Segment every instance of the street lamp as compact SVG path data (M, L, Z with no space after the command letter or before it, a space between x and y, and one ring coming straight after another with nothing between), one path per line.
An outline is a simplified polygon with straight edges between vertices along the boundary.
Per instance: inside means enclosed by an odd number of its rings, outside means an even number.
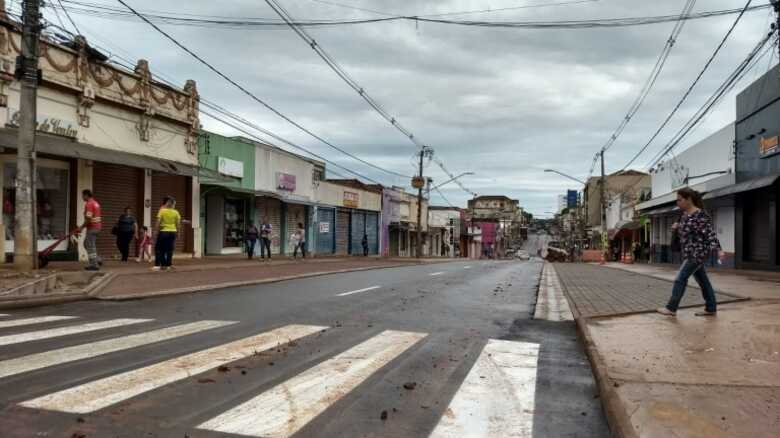
M564 177L575 181L580 183L584 185L587 185L587 183L579 179L563 173L552 169L545 169L544 172L547 173L554 173Z
M432 188L431 190L435 190L460 178L464 176L468 176L476 174L473 172L465 172L448 180Z

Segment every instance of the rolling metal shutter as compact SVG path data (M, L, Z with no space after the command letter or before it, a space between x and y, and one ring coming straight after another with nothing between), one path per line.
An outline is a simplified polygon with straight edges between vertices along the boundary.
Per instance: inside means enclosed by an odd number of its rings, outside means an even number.
M256 206L258 217L257 223L260 225L265 217L272 226L271 241L271 248L272 254L279 254L280 252L281 235L282 231L281 226L281 201L273 198L259 197L261 198L256 198Z
M96 199L101 206L102 213L103 227L97 241L98 253L103 259L112 259L119 258L119 251L116 244L116 236L112 235L111 231L126 207L130 207L134 215L139 222L139 227L143 225L143 192L144 170L126 166L99 162L95 162L93 169L93 193ZM135 244L131 242L131 256L136 256ZM78 223L82 221L81 216Z
M286 253L292 254L295 248L290 243L290 237L297 229L298 223L302 223L305 230L307 226L306 213L306 206L297 204L286 204L286 235L284 237L286 245Z
M160 209L163 197L172 196L176 199L176 208L180 213L182 220L191 220L191 201L188 196L190 181L189 177L154 172L152 175L152 197L151 202L152 216L152 222L156 225L157 215ZM175 252L186 252L191 250L191 243L192 229L191 224L182 224L181 228L178 232L175 247Z
M345 255L349 253L349 246L350 214L349 210L340 209L337 211L336 224L336 254Z
M750 194L744 208L745 252L745 259L750 262L767 263L770 261L770 214L769 207L771 199L769 190L762 190Z
M316 252L319 254L333 254L335 246L335 209L317 208L317 226L315 227L316 241Z
M366 213L366 217L365 221L366 227L366 232L368 236L369 253L373 255L379 254L379 213Z
M351 242L350 253L353 255L362 255L363 251L362 246L362 239L366 230L365 223L365 212L352 211L350 236L351 234Z

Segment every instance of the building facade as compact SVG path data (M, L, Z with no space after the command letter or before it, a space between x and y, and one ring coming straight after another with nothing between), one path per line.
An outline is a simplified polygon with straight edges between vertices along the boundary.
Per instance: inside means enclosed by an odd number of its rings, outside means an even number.
M462 213L460 208L452 207L430 206L428 224L429 229L428 236L428 255L434 257L443 257L452 258L461 257L461 217Z
M179 210L187 221L177 241L176 251L180 255L199 256L201 246L198 169L199 99L195 83L189 80L181 90L153 81L148 61L139 60L133 72L99 61L87 51L86 39L79 37L68 46L42 39L39 59L42 78L38 91L37 171L35 192L37 199L37 246L41 251L83 222L81 191L90 188L102 206L104 229L98 240L99 255L107 259L118 257L115 239L109 231L127 206L131 209L141 225L151 226L164 196L175 196ZM0 179L3 183L1 198L3 213L0 225L4 231L4 254L13 254L14 232L16 152L20 84L13 76L15 60L20 53L20 26L4 17L0 23L0 117L5 118L4 128L0 128ZM63 259L87 258L82 247L65 240L56 249L54 256Z
M680 220L681 213L676 206L676 191L684 187L689 187L705 194L705 209L711 216L720 241L727 256L724 266L734 267L735 239L734 229L735 215L735 208L733 196L717 196L717 190L733 185L735 180L734 168L735 164L733 152L734 125L730 124L668 160L660 162L651 172L653 198L638 205L636 210L651 223L650 250L650 260L654 263L666 263L677 264L681 262L680 250L672 245L672 224ZM708 262L712 266L718 266L714 255Z
M736 208L736 267L748 269L780 270L780 251L778 203L780 199L780 66L776 66L740 93L737 98L736 145L736 184L720 191L715 195L733 197Z

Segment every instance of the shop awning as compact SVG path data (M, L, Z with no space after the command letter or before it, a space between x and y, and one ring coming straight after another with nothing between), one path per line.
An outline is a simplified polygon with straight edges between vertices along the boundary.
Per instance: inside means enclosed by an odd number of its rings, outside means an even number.
M669 205L649 210L642 210L641 213L644 216L654 216L661 215L674 212L680 209L675 205Z
M704 196L704 199L712 199L744 192L767 187L775 183L780 178L780 174L776 174L754 179L722 188L711 192Z
M197 175L197 167L173 162L167 160L139 155L121 151L100 148L63 137L38 132L36 136L37 153L96 161L117 164L158 171L166 173L187 176ZM0 146L14 148L17 143L18 130L14 129L2 128L0 132Z
M202 167L198 167L198 174L199 180L201 184L207 184L218 185L226 183L239 182L242 180L240 178L224 175L214 170Z

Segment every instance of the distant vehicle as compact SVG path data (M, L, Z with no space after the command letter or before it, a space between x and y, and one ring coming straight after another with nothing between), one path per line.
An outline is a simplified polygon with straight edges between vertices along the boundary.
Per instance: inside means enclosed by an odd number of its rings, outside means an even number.
M515 253L515 258L525 261L526 261L530 260L530 256L528 252L524 250L520 250Z

